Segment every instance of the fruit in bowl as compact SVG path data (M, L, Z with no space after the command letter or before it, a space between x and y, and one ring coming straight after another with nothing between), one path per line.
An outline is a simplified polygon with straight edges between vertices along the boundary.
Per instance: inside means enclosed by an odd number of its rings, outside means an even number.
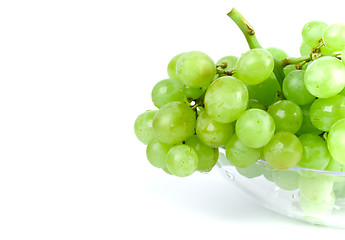
M325 219L341 212L345 195L345 52L345 27L341 24L328 25L319 21L308 22L302 29L303 42L300 47L301 57L289 57L283 50L276 48L262 48L255 36L254 30L235 8L227 14L238 26L247 39L250 49L240 56L226 56L215 62L205 53L198 51L183 52L173 57L167 66L168 78L157 83L152 90L152 102L159 110L149 110L139 115L134 124L134 131L139 140L147 145L146 156L152 165L178 177L186 177L197 171L207 173L217 164L221 171L240 186L265 205L287 215L317 223L336 225ZM282 205L271 203L272 199L286 203Z

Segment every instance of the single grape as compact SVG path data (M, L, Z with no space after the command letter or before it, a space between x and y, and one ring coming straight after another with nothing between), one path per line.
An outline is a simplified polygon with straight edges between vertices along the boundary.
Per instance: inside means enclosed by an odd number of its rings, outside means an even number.
M166 79L158 82L154 87L151 94L152 100L154 104L157 108L161 108L164 105L170 102L175 101L181 101L181 102L185 101L185 98L182 91L182 84L179 80L173 79Z
M305 168L314 169L324 170L327 166L330 160L330 155L325 141L319 136L315 134L313 134L307 133L309 134L304 134L299 137L300 142L302 143L303 149L303 155L301 160L298 164L298 166Z
M248 109L256 108L259 109L266 110L265 106L257 100L253 99L249 99L248 104L247 110Z
M247 146L253 148L260 148L266 145L271 139L274 134L275 130L275 126L273 118L265 111L260 109L249 109L242 114L238 119L235 127L237 136L242 143Z
M156 112L158 111L156 110L149 110L139 115L135 121L134 127L134 131L136 136L140 141L146 145L153 139L154 139L154 134L152 128L152 122Z
M228 142L231 137L233 133L234 129L233 123L222 123L218 122L209 116L208 115L206 111L204 111L198 116L196 126L196 132L198 137L202 142L211 147L215 148L223 146Z
M180 102L170 102L159 109L155 115L152 122L153 133L161 142L169 144L175 144L187 139L189 137L194 134L196 119L195 113L189 106L184 103Z
M208 86L213 80L216 74L216 65L210 57L204 53L197 51L192 51L183 54L178 60L176 64L176 69L177 75L179 79L184 84L190 87L196 88Z
M322 38L323 33L327 27L328 26L325 22L317 21L311 21L304 25L304 26L302 30L302 35L303 41L305 41L308 45L313 46L317 46Z
M296 65L292 64L290 65L288 65L283 68L283 70L286 77L290 72L297 70L296 67Z
M345 48L344 48L341 53L341 59L344 64L345 64ZM345 90L344 88L343 93Z
M161 142L157 139L152 139L148 145L147 144L146 153L147 158L152 165L158 168L162 168L162 169L166 168L166 157L169 150L170 150L173 145L167 144Z
M323 131L329 131L332 125L337 121L341 119L345 118L345 96L339 95L339 94L332 97L324 99L319 99L315 100L311 106L310 111L310 118L313 125L317 128Z
M281 49L274 47L269 47L271 48L266 48L266 49L272 56L278 60L281 60L288 57L288 54L284 51Z
M274 170L276 171L272 171L272 178L276 185L282 189L287 190L294 190L298 189L299 185L299 175L296 171L288 170Z
M345 45L345 25L343 24L332 24L326 28L323 34L323 41L326 47L334 51L342 51Z
M309 91L306 88L304 82L304 77L305 71L301 70L295 70L286 75L286 76L283 82L283 91L284 95L288 100L292 101L298 105L303 105L310 104L315 100L315 96L311 95Z
M295 134L298 136L299 136L306 133L313 133L317 135L320 135L323 131L320 130L315 127L312 123L310 117L310 112L309 112L311 105L302 105L304 106L300 106L303 115L303 119L302 124L300 130Z
M325 198L321 200L313 200L306 198L302 193L300 196L300 200L299 198L301 208L305 213L318 216L328 215L332 210L334 206L335 202L335 193L332 191L329 195L325 196Z
M300 52L301 56L309 55L313 50L315 48L309 45L304 41L302 41L300 47Z
M228 65L224 68L218 67L219 70L228 71L229 71L235 68L236 64L238 60L238 57L234 56L226 56L222 58L217 61L216 65L220 65L225 62Z
M212 169L215 165L217 161L219 156L219 152L218 148L212 148L208 146L201 141L199 139L195 134L186 141L186 144L192 147L192 148L196 150L198 157L198 163L197 170L200 172L208 172L212 170Z
M288 131L292 133L296 133L300 128L302 124L303 119L303 115L301 110L299 106L293 102L288 100L282 100L275 103L268 108L268 113L271 115L274 120L276 128L276 131L280 131L283 130Z
M241 142L236 135L235 133L231 138L226 145L226 156L229 162L233 165L240 168L245 168L250 166L257 162L257 160L259 160L262 153L262 148L252 148L248 147Z
M167 67L167 70L169 78L179 80L179 79L176 72L176 64L178 60L184 53L181 53L177 55L172 58L169 63Z
M188 87L190 86L183 85L182 90L183 95L187 98L196 99L200 98L204 92L205 92L207 88L206 87L194 88Z
M275 102L278 98L278 94L281 90L280 84L274 74L271 74L271 76L263 82L256 85L247 85L250 100L251 99L255 99L257 100L266 106L268 106Z
M327 57L322 57L317 59L310 64L307 69L305 73L305 77L304 79L306 87L311 94L319 98L328 98L333 96L337 94L342 91L345 85L345 67L343 63L334 57L330 57L326 56Z
M197 168L198 164L198 156L195 150L190 146L182 144L183 145L177 145L171 148L168 153L166 163L167 161L167 168L170 173L176 176L181 177L185 177L190 175L194 173Z
M330 153L333 159L337 161L341 164L345 165L345 119L341 119L336 122L330 129L327 139L327 145Z
M272 168L279 169L288 169L296 166L302 157L303 149L302 144L296 136L290 132L286 131L279 131L273 136L271 140L268 144L264 146L263 152L264 158Z
M242 55L239 59L236 66L236 73L239 79L243 81L246 84L251 85L255 85L260 83L270 77L273 71L274 67L274 60L271 54L267 51L263 49L251 49Z
M311 176L300 175L299 182L300 193L306 198L310 200L320 201L326 199L331 193L333 189L333 180L331 176L325 174L317 173Z
M239 116L243 112L246 110L248 103L248 91L245 85L239 80L233 77L229 76L224 76L226 77L221 77L214 81L208 88L205 94L205 98L204 102L206 111L208 115L219 122L223 123L227 123L235 121Z
M236 167L236 169L238 172L240 174L245 177L250 179L253 178L261 176L263 173L263 168L260 166L256 164L253 164L246 168L242 168Z

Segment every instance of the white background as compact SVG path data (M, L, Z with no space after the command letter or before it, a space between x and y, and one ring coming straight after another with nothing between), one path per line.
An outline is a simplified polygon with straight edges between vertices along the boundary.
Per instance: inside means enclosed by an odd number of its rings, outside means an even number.
M298 55L302 27L307 21L319 19L330 23L345 22L344 9L340 1L328 1L320 3L313 1L210 1L184 0L162 1L154 0L110 1L98 0L20 1L13 0L0 2L0 239L218 239L243 239L247 236L267 239L308 237L314 239L343 235L344 231L305 224L269 211L252 201L223 179L215 169L207 175L197 174L187 178L172 177L151 166L146 159L144 146L135 137L133 129L135 117L148 109L154 109L149 96L155 83L167 77L166 66L170 59L179 52L195 50L203 51L216 60L225 55L239 55L248 49L241 33L226 15L235 5L256 29L258 39L264 47L273 46L283 48L294 57Z

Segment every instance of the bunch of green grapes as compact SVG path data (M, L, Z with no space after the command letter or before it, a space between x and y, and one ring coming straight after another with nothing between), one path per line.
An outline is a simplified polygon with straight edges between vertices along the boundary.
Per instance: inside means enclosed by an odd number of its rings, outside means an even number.
M322 174L314 175L302 170L301 174L289 169L296 167L329 171L345 172L345 49L345 25L339 24L328 25L319 21L313 21L306 24L302 30L303 41L300 48L301 57L291 58L280 48L253 48L239 56L226 56L215 62L203 52L195 51L181 53L172 58L167 67L168 77L155 85L151 93L153 104L158 108L141 113L136 120L134 130L138 139L147 146L146 154L149 162L154 166L163 170L169 174L181 177L189 176L197 171L207 173L216 165L219 155L219 149L224 149L228 161L241 175L251 178L263 175L282 189L289 191L299 189L301 208L307 212L322 214L330 212L340 191L339 178L333 178ZM257 163L260 160L265 161L271 170L261 169ZM276 75L277 65L283 73Z

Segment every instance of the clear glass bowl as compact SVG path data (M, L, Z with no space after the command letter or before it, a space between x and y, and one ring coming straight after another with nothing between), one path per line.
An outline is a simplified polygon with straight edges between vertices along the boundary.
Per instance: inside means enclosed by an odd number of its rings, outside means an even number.
M225 156L224 152L221 152L217 164L219 171L226 179L236 186L246 194L267 208L283 215L310 223L335 227L345 228L345 172L339 172L315 170L296 167L288 170L277 170L271 169L265 161L260 160L254 165L244 169L240 169L232 166Z

